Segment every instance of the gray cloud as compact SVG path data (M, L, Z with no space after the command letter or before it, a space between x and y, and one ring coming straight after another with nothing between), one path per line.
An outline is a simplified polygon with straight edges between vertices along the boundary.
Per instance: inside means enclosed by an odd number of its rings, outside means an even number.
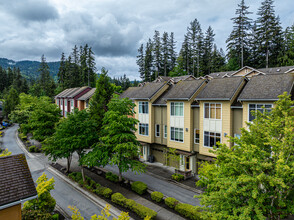
M57 9L52 5L49 2L40 0L11 0L9 1L5 1L1 3L0 4L3 8L7 10L9 14L14 16L18 18L21 21L41 21L41 22L53 19L57 19L59 15Z
M96 55L97 70L103 66L108 69L111 76L119 76L126 73L131 79L139 78L138 69L136 62L137 49L141 43L146 43L148 38L152 38L155 30L162 32L174 32L177 43L177 50L179 51L189 23L197 17L204 33L210 24L214 30L216 45L225 49L225 42L232 28L232 22L230 18L234 17L235 11L239 1L227 0L164 0L160 1L154 0L142 0L138 1L130 0L90 0L86 1L76 0L13 0L7 1L2 0L0 4L0 18L1 22L0 37L0 56L16 60L39 60L44 53L48 61L55 61L60 59L60 53L64 52L69 55L74 45L82 45L87 44L92 47ZM294 0L284 0L275 2L276 14L280 16L283 27L289 26L294 23ZM262 0L245 0L246 4L250 6L249 10L254 13L251 17L255 20L257 10L260 6Z

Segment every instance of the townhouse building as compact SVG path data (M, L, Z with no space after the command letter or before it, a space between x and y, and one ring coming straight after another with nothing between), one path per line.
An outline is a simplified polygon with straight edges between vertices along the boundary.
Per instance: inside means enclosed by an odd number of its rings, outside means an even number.
M246 128L246 122L251 122L254 118L251 111L260 111L269 110L274 106L274 102L278 100L278 95L286 92L294 97L293 85L294 83L294 66L289 67L284 67L264 69L255 69L251 67L244 67L237 71L214 73L204 77L196 78L192 76L173 77L159 77L153 82L139 84L139 87L131 87L121 94L122 98L128 97L136 104L134 117L139 120L139 124L135 133L142 146L142 160L153 160L177 168L177 170L185 174L197 173L198 165L201 161L209 161L214 160L215 156L211 151L217 142L224 143L231 147L233 143L228 142L230 136L238 137L241 133L241 128ZM169 152L175 152L178 156L179 160L169 157Z

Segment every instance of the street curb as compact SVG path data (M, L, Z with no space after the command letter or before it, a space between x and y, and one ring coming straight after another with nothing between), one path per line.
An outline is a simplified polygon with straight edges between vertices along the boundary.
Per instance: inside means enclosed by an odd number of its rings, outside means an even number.
M34 158L37 157L28 152L24 145L19 138L18 134L19 134L17 129L15 133L16 141L18 145L22 150L26 154L31 158Z
M65 218L65 220L71 220L72 219L70 215L56 203L55 210L59 211Z
M53 167L50 166L46 169L50 172L54 174L70 185L75 189L81 193L85 196L92 202L96 205L103 208L108 204L106 201L96 196L92 195L93 194L89 192L80 187L79 184L73 181L69 178L60 172L53 168ZM111 207L109 211L111 215L111 216L116 218L120 215L121 211L118 209L112 206ZM97 214L99 214L98 212ZM131 217L130 219L132 219Z

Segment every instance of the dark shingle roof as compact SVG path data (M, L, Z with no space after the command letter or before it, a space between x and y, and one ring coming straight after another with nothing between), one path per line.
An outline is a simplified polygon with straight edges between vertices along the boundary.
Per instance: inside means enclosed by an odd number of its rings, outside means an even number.
M192 80L190 81L180 81L169 90L164 98L166 100L189 100L195 93L206 81L207 80Z
M241 84L246 78L240 77L231 77L227 78L218 78L210 80L209 82L196 98L195 100L230 100L234 97L233 96Z
M94 94L96 90L96 88L93 88L86 93L77 99L77 100L81 100L84 101L90 99Z
M209 76L212 76L214 78L220 78L227 74L227 75L231 76L231 74L232 74L237 71L227 71L225 72L217 72L209 74Z
M0 206L1 206L29 198L29 197L36 196L37 192L34 183L24 154L15 155L3 157L0 158Z
M86 89L91 87L84 86L84 87L71 88L67 89L66 89L54 97L57 98L72 98L74 97L85 90Z
M282 67L267 68L257 69L260 71L267 74L277 74L284 73L294 68L294 66L284 66Z
M292 88L293 88L294 76L293 74L288 74L283 73L279 74L271 74L265 75L253 76L239 96L238 101L246 101L261 100L265 100L274 101L278 99L277 97L286 91L286 92L290 93Z
M144 86L140 87L130 87L125 91L122 93L120 97L123 98L127 97L131 99L151 99L165 84L166 86L166 82L161 82L157 83L153 82L148 83L144 84Z
M67 95L68 98L73 98L85 90L86 89L91 87L84 86L84 87L77 88L77 89L72 92L68 94Z
M152 104L155 105L162 105L166 106L166 98L173 89L175 86L176 85L170 85L168 89Z

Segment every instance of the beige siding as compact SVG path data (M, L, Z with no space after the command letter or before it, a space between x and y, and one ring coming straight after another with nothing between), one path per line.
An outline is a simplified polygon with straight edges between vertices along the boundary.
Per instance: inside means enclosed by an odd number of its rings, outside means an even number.
M149 132L148 130L149 135L147 136L139 135L139 124L136 126L137 130L135 133L138 141L140 141L148 143L152 143L152 141L154 138L154 132L152 135L152 131L154 131L154 127L152 130L152 124L154 126L154 123L151 123L154 121L154 117L152 121L152 119L153 108L151 104L152 103L148 103L149 121ZM136 113L135 116L136 119L140 118L139 117L139 101L141 100L135 101L134 100L135 105L136 105L134 109ZM141 101L145 101L147 100L143 100Z
M274 102L264 102L260 101L262 102L244 102L242 103L243 107L243 116L242 121L243 121L242 123L244 128L247 128L247 126L246 122L248 122L249 118L248 119L249 115L249 104L273 104L274 107Z
M193 132L192 130L193 134L193 141L194 151L199 152L199 144L195 144L194 141L194 130L196 129L200 129L199 110L201 109L198 107L196 108L192 108L193 112ZM200 137L201 139L201 135L200 133Z
M245 68L244 69L240 71L233 75L236 76L243 76L252 71L252 70L253 69Z
M160 127L160 136L158 137L155 136L154 140L156 140L153 142L160 144L162 144L163 134L163 128L162 130L163 126L162 124L163 118L163 112L161 107L159 106L154 106L154 116L155 120L154 118L155 123L153 131L155 133L157 123Z
M233 114L233 135L236 134L241 134L241 129L243 126L243 109L239 108L241 109L234 109L232 110Z
M0 219L7 220L21 220L21 204L20 204L4 209L0 210Z

